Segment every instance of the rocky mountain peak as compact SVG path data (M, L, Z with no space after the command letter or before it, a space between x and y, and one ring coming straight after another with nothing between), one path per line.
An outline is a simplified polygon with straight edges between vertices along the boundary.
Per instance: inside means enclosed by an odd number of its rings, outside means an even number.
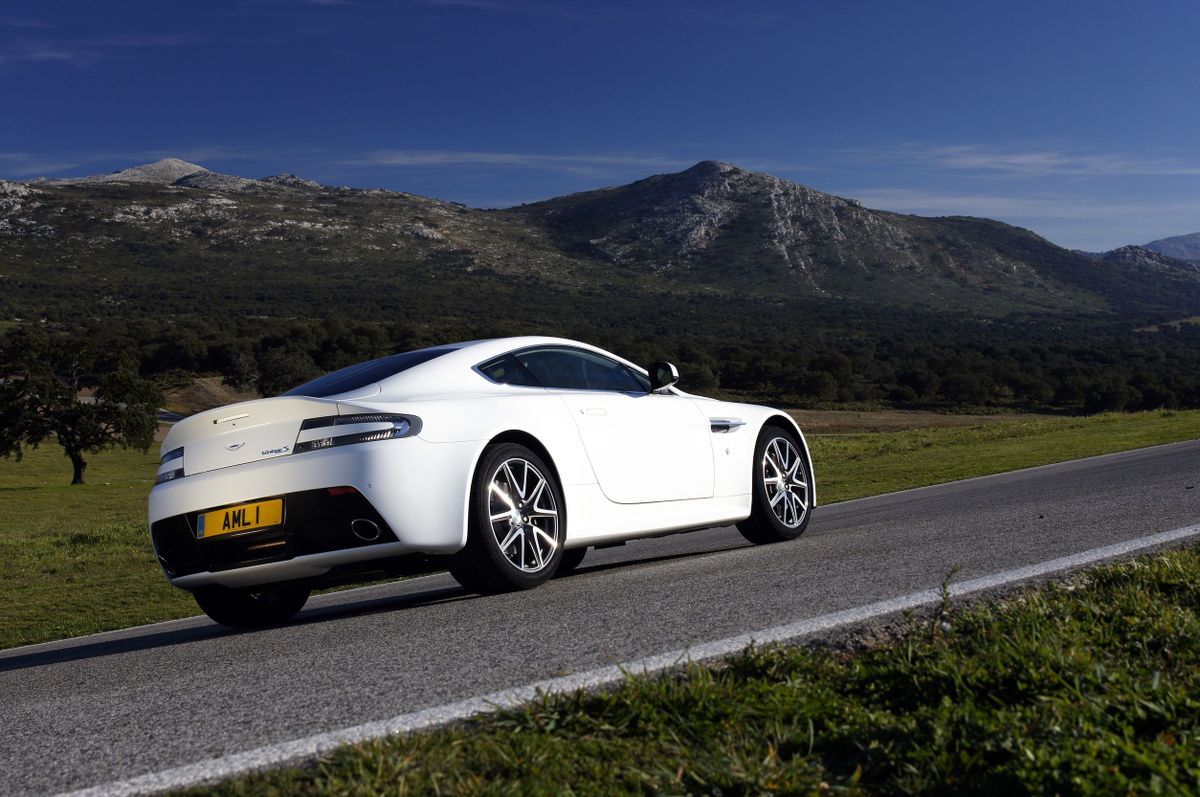
M701 176L707 175L716 176L726 175L732 172L744 172L747 171L733 164L725 162L713 160L705 160L697 163L680 174L689 174Z
M704 187L717 186L727 189L746 188L752 189L769 182L788 183L780 178L751 171L730 163L706 159L681 172L658 176L667 181L683 185Z
M200 165L171 157L106 174L38 181L53 185L82 185L102 183L131 183L188 188L227 193L248 193L277 192L288 189L322 189L321 184L289 174L276 175L259 180L213 172Z
M578 194L523 207L522 212L537 217L574 250L619 263L637 263L655 272L695 276L727 271L731 262L754 262L759 277L767 273L794 276L818 293L825 292L818 262L833 265L823 251L851 238L871 239L903 253L908 244L907 235L885 220L869 218L857 204L793 182L719 161L706 159L681 172L653 176L625 186ZM863 264L856 256L852 265L861 268Z
M296 175L288 173L283 173L262 178L261 182L282 186L294 188L304 188L319 189L323 187L321 184L315 181L302 178Z
M1200 270L1200 264L1192 263L1188 261L1168 256L1146 247L1134 245L1128 245L1100 254L1099 259L1108 263L1118 264L1124 267L1144 271L1166 271L1177 272L1181 270Z
M202 166L175 158L165 158L154 162L121 170L98 178L107 181L136 182L169 184L188 176L209 171Z
M75 178L63 178L47 181L56 184L79 184L116 182L170 185L186 177L201 174L207 174L208 170L199 165L175 158L165 158L154 162L132 167L106 174Z

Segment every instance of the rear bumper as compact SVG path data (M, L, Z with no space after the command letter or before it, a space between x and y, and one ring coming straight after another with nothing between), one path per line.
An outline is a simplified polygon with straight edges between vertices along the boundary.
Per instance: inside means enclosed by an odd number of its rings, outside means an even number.
M373 442L264 460L189 476L155 486L150 495L149 517L155 548L168 578L178 587L192 589L210 584L239 587L319 577L340 566L414 553L445 554L459 550L465 542L466 510L471 473L480 443L430 443L416 437ZM195 517L202 511L279 496L284 499L285 523L279 527L198 540L195 535ZM379 540L365 541L351 533L350 521L360 518L369 519L380 527ZM357 492L331 496L328 488L353 487Z
M284 501L284 523L278 526L198 540L196 532L198 511L158 520L150 527L155 552L167 576L174 580L204 572L213 573L337 551L370 548L399 542L394 534L371 504L357 490L333 494L328 490L312 490L277 496ZM360 536L353 533L352 524L356 520L374 523L377 534L366 524L359 523Z

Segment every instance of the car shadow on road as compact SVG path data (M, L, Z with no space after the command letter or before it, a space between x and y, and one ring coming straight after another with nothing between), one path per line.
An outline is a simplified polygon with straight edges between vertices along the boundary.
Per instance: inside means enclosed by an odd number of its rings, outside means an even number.
M554 577L558 579L573 578L590 573L594 574L617 569L630 569L642 566L649 566L678 560L693 559L753 547L750 543L744 542L735 543L675 553L624 559L608 562L591 562L585 561L576 571Z
M0 672L4 672L85 659L94 658L199 641L222 635L225 630L214 624L206 624L201 626L144 633L133 637L90 642L82 641L75 643L68 639L63 641L65 646L48 650L6 656L0 650Z
M75 642L64 640L60 647L21 654L9 655L0 650L0 673L17 670L167 647L219 638L270 632L277 629L234 630L197 618L190 619L200 625L154 631L151 626L143 633L121 638L90 641L85 637ZM348 618L469 600L488 599L455 585L375 596L349 602L307 607L283 628L310 626ZM616 569L628 569L711 555L749 547L744 543L684 552L583 564L577 571L556 577L556 580L574 580ZM505 596L494 596L493 599L503 600ZM405 581L397 581L396 586L404 585Z
M413 593L387 595L346 603L306 608L287 625L295 626L311 625L344 618L383 613L400 609L416 608L449 603L472 598L477 596L456 585L447 587L440 587Z
M200 625L144 633L129 637L91 641L84 638L74 643L70 640L63 640L62 647L6 656L4 651L0 651L0 673L17 670L167 647L219 638L269 632L278 628L243 630L230 629L200 618L188 618ZM285 626L301 626L324 622L348 616L356 616L440 603L472 596L458 587L433 589L405 594L384 596L331 606L323 606L307 609Z

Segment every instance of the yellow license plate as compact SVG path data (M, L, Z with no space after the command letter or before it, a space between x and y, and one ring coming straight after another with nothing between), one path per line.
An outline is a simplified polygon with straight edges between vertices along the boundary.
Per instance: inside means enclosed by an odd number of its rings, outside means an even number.
M203 539L226 534L263 528L282 524L283 517L283 499L274 499L267 501L243 504L201 514L197 517L197 537Z

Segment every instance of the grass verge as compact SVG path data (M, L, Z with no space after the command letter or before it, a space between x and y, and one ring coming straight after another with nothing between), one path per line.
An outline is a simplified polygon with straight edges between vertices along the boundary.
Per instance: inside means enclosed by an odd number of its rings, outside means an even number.
M28 453L22 462L0 460L0 607L0 648L10 647L197 614L191 597L168 586L151 550L145 519L146 501L157 463L156 455L116 450L91 459L86 486L69 486L70 465L57 446L47 445ZM921 429L812 438L811 442L821 503L825 503L1098 454L1200 437L1200 410L1032 420L1003 420L972 427ZM861 422L868 427L873 423L868 414Z
M167 584L151 548L146 521L146 502L158 462L157 452L114 451L90 458L87 473L89 484L70 486L71 465L56 445L47 444L26 453L22 461L0 460L0 607L0 647L10 647L196 614L192 598Z
M912 619L897 639L861 652L781 647L748 651L718 668L692 666L683 673L653 678L631 678L609 693L554 695L452 728L347 747L311 766L257 774L189 792L193 795L269 795L712 794L1196 794L1200 782L1200 551L1185 549L1091 570L1066 584L1054 584L999 603L944 607L931 621Z
M1165 443L1200 438L1200 411L1164 411L1127 414L1109 413L1077 418L1052 417L1035 420L1000 421L964 428L934 428L815 437L809 440L815 466L819 501L823 504L861 497Z

